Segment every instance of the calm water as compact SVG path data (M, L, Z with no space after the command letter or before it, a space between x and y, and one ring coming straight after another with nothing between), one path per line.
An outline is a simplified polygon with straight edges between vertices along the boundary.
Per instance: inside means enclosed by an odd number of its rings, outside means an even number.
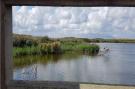
M88 55L84 55L76 53L70 53L61 55L57 55L39 56L30 57L28 56L22 58L25 59L29 59L27 60L36 59L40 59L40 61L32 61L29 63L25 65L17 66L14 67L14 79L17 80L37 80L64 81L86 82L93 83L98 83L117 84L122 84L135 85L135 44L131 44L127 43L126 44L122 43L100 43L101 48L106 47L110 49L110 52L103 56L97 56L93 57ZM48 60L49 58L49 62Z

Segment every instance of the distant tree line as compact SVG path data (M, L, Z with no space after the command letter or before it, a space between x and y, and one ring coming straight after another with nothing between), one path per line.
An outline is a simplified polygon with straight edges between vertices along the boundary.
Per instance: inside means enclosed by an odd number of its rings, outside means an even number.
M69 44L69 43L71 44L78 43L76 44L84 42L89 43L99 43L103 42L114 43L135 43L135 39L108 39L96 38L92 39L86 38L79 38L71 37L57 38L53 39L48 37L48 36L39 37L35 37L30 35L25 35L13 34L13 46L16 47L23 47L28 46L28 47L40 45L38 44L42 43L46 43L59 41L60 42L63 44L65 43Z

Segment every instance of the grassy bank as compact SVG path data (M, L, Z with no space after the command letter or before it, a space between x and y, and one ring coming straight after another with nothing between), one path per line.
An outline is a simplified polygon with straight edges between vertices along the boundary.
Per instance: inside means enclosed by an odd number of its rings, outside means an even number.
M40 50L38 46L34 46L30 47L14 47L13 50L13 56L20 56L29 55L33 55L40 54Z
M37 45L39 46L25 47L14 47L13 50L13 56L17 56L32 55L38 55L53 54L59 54L72 51L76 52L80 52L89 54L93 54L93 55L98 53L99 51L99 46L95 44L82 43L78 44L74 43L75 44L65 43L63 44L59 42L54 42L50 43L44 43Z
M32 55L37 55L54 54L59 54L71 51L80 52L90 54L97 54L99 50L100 49L98 45L94 44L89 44L85 38L85 40L80 38L71 37L59 38L50 38L46 36L42 37L36 37L28 35L24 35L14 34L13 37L13 56L17 56Z
M100 47L98 45L94 44L85 43L77 44L71 44L67 43L69 44L62 44L61 48L62 46L62 51L66 52L71 51L81 52L91 54L97 54L99 51Z

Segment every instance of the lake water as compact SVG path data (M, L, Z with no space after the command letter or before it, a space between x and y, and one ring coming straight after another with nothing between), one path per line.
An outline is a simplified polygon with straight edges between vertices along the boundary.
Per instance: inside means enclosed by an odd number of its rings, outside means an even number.
M103 56L95 56L85 55L77 53L69 53L61 55L57 55L39 56L31 56L33 57L27 56L21 58L25 59L31 60L31 62L26 64L27 65L16 66L14 67L13 76L15 80L34 80L53 81L65 81L82 82L97 83L114 84L118 84L135 85L135 44L125 43L99 43L100 47L102 48L106 47L110 49L110 51L106 54ZM33 58L34 60L39 59L39 61L33 61L32 62Z

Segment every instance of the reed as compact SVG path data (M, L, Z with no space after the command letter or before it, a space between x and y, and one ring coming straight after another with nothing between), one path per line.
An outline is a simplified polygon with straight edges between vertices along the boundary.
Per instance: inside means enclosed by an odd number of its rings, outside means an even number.
M79 44L68 44L70 43L62 45L62 51L67 52L68 51L72 51L81 52L89 54L98 54L100 47L98 45L94 44L83 43Z
M14 47L13 50L13 56L17 56L32 55L37 55L52 54L59 54L63 51L61 51L61 47L59 42L54 42L50 43L42 43L37 46L27 47L28 46L24 47Z
M38 46L33 46L31 47L14 47L13 50L13 56L18 56L31 55L40 54L40 50Z
M78 39L72 37L68 38L61 39L57 40L59 39L52 39L48 37L35 37L27 35L16 35L18 34L14 35L14 39L13 44L14 48L13 49L13 56L17 56L32 55L38 55L55 54L59 54L71 51L81 52L91 54L97 54L99 50L99 46L95 44L90 44L87 42L83 41L83 40L78 38Z
M39 55L54 54L59 54L67 52L75 51L77 52L81 52L89 54L98 54L100 47L98 45L94 44L82 43L84 44L74 44L76 43L72 44L67 43L69 44L62 44L59 42L53 42L51 43L42 43L37 46L27 47L14 47L13 52L13 56L17 56L32 55Z

